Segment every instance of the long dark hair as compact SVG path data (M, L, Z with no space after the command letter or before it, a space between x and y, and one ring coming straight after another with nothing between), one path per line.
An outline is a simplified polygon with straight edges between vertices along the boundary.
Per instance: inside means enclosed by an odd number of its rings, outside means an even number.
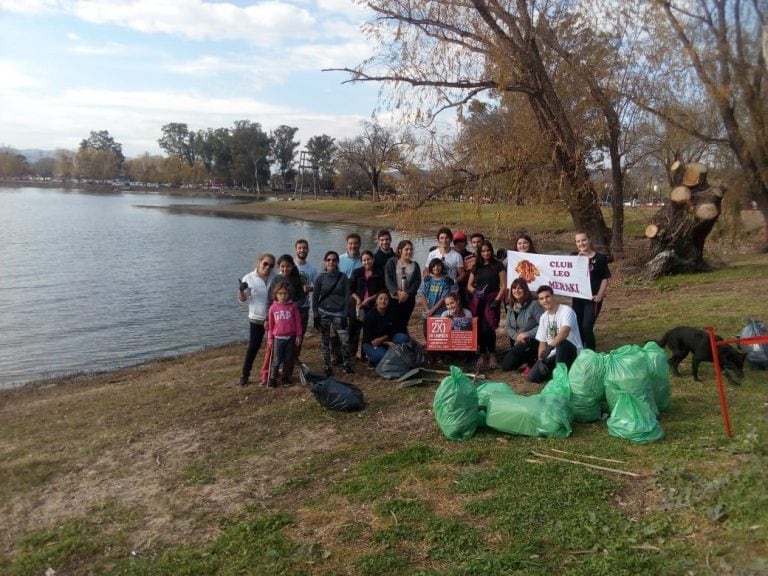
M281 263L286 262L291 265L291 270L288 276L284 277L279 275L276 277L290 284L290 296L292 301L297 303L304 299L305 295L302 281L297 267L293 258L290 254L282 254L277 260L276 266L279 274L279 267Z
M485 267L490 265L499 260L497 259L495 253L492 243L488 240L483 240L483 241L478 248L475 259L474 268L477 269L481 267ZM485 262L482 257L481 252L484 247L488 247L491 253L491 257L489 261Z
M517 278L511 282L510 288L509 297L512 304L518 303L523 305L533 300L533 296L527 283L523 278ZM516 287L520 287L523 291L523 298L519 301L515 299L513 295L511 289Z

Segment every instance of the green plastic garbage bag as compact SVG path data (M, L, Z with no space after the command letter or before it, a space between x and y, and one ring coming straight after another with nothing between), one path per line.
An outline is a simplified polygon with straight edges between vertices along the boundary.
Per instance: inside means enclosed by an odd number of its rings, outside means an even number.
M543 396L553 395L563 397L566 401L570 400L571 391L570 391L567 365L558 362L552 374L552 378L544 387L539 394Z
M501 382L485 382L476 388L479 403L478 420L478 427L487 427L487 409L490 397L492 393L496 392L504 394L515 395L516 393L511 389L507 383Z
M642 347L648 363L650 380L658 410L663 413L669 409L671 394L669 370L668 358L666 353L655 341L649 341Z
M601 419L601 403L605 398L605 387L604 383L605 369L605 354L597 353L588 349L584 349L579 354L572 365L568 374L568 380L571 393L570 404L573 411L575 422L593 422Z
M566 399L561 396L554 394L543 396L539 394L531 396L520 396L496 392L491 394L486 419L487 426L499 431L517 435L531 436L566 437L571 434L571 412Z
M621 391L616 394L615 403L607 423L608 430L610 435L628 440L637 443L646 443L662 439L664 434L656 415L649 405L627 392Z
M509 387L508 383L502 382L485 382L476 388L479 405L487 408L491 394L495 392L505 393L511 395L516 395L515 391Z
M605 366L605 379L606 399L612 413L620 392L627 392L639 401L646 403L657 417L659 413L655 399L654 392L651 382L650 369L643 349L636 345L626 345L611 351L606 355Z
M451 365L450 370L451 374L443 379L435 394L433 401L433 409L438 425L445 436L450 439L457 440L464 440L473 436L477 428L479 407L477 391L475 387L467 376L457 367Z

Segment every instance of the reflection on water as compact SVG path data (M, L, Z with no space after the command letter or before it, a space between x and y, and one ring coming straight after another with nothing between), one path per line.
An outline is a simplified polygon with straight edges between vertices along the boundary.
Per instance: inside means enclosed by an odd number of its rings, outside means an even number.
M247 338L247 310L235 301L238 279L251 270L259 252L292 253L295 239L306 238L311 244L310 260L318 265L326 249L344 250L347 227L266 217L258 220L231 219L168 213L164 210L140 209L136 205L221 204L217 198L187 198L133 194L84 194L68 190L0 187L0 388L46 376L114 368ZM363 236L363 248L375 247L375 229L354 229ZM421 242L416 242L418 260L427 254Z

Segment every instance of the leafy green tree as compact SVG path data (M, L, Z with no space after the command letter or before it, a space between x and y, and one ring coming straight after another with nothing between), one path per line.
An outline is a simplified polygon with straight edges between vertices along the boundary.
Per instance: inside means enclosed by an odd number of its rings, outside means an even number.
M319 177L319 184L321 189L334 189L334 183L333 178L338 149L335 139L326 134L311 137L307 142L306 148L312 160L313 166Z
M293 139L299 128L282 125L276 128L271 134L271 156L276 165L277 170L281 177L283 189L287 188L295 173L293 167L295 163L295 157L300 141Z
M122 150L122 145L114 140L107 130L101 131L91 131L89 137L81 141L79 150L92 150L109 152L113 154L119 169L125 159Z
M243 120L236 122L230 134L229 142L232 160L231 169L231 176L233 181L248 189L255 189L259 194L270 178L270 163L269 158L271 147L271 138L263 130L259 123Z
M158 141L158 145L170 156L175 156L180 158L191 166L197 158L196 139L197 134L189 130L186 123L170 123L160 127L163 135Z
M122 150L122 145L114 140L107 130L101 131L91 131L89 137L81 141L77 156L77 163L78 175L82 178L104 181L117 177L125 159Z

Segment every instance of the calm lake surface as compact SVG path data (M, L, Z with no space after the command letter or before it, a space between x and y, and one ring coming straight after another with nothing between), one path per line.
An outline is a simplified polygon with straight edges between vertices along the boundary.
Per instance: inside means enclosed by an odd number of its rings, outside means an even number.
M187 198L139 194L92 194L72 190L0 187L0 388L8 388L37 379L85 371L108 370L248 338L247 307L236 302L237 280L252 269L259 252L292 253L295 239L306 238L310 244L310 259L318 268L325 250L344 251L349 227L267 217L255 220L232 219L180 214L148 207L187 204L221 204L229 201L215 198ZM364 248L375 248L375 229L359 228ZM413 238L419 263L427 256L424 242Z

